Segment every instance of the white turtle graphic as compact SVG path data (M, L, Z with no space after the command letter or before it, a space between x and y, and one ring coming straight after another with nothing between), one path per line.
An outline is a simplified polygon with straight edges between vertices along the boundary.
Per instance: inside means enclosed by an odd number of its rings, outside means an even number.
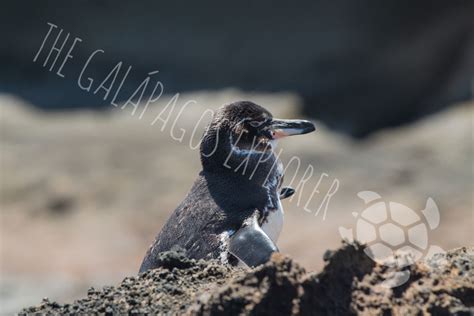
M352 229L339 227L339 231L342 238L351 241L356 240L366 245L364 251L372 260L385 265L395 267L399 270L389 280L385 280L382 285L388 287L395 287L403 284L409 279L410 271L401 269L424 257L428 258L438 253L444 253L443 249L437 246L428 246L428 228L432 230L438 227L440 219L438 207L432 198L428 198L425 209L421 211L423 217L419 216L416 212L404 205L396 202L382 200L380 195L371 191L362 191L357 194L368 206L359 214L354 211L353 216L358 217L354 234Z

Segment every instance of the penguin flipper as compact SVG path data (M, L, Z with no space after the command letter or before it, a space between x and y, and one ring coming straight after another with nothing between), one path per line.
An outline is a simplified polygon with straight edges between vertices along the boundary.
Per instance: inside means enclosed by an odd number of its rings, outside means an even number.
M257 218L254 216L249 219L249 223L246 224L230 237L228 247L230 253L248 266L251 267L255 267L268 261L273 253L278 251L278 249L269 237L265 233L258 224Z

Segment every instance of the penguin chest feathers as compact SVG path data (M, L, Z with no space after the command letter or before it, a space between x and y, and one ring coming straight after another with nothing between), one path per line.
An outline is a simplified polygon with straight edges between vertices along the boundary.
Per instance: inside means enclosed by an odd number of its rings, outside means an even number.
M263 217L261 225L262 229L272 241L276 244L277 241L283 227L284 213L278 190L281 185L283 178L283 167L281 162L279 160L277 167L275 171L267 180L265 184L266 190L267 188L268 200L267 204L263 212Z
M270 210L265 220L261 225L262 229L272 241L276 244L279 236L281 232L283 226L284 216L284 211L280 201L278 199L278 206L276 209Z

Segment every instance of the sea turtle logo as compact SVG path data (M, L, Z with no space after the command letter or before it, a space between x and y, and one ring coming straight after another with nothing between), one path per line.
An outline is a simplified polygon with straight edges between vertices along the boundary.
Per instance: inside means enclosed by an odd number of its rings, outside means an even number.
M443 249L437 246L428 246L428 231L438 227L440 219L438 207L432 198L428 198L425 209L421 210L422 216L405 205L393 201L385 202L377 192L368 191L362 191L357 194L366 204L366 208L360 213L352 213L357 219L354 235L353 229L339 227L339 231L342 238L351 241L356 240L366 245L364 252L373 260L381 264L396 268L396 272L381 284L390 288L402 285L409 279L410 271L401 269L412 264L422 258L428 258L438 253L444 253Z

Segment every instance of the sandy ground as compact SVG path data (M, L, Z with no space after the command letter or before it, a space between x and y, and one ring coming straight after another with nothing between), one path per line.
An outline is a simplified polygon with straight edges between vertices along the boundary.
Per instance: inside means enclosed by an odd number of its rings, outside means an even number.
M80 296L88 287L115 284L125 277L136 273L147 248L167 218L189 189L200 167L197 151L190 148L190 138L195 147L210 116L205 117L196 129L195 136L191 135L203 111L236 100L248 99L265 106L277 116L291 118L299 117L299 99L291 94L245 94L232 89L219 92L205 92L181 95L167 125L151 123L167 103L165 99L152 107L139 119L142 108L132 117L130 107L125 109L113 108L106 113L83 112L46 114L33 110L20 100L7 96L0 96L1 126L0 140L1 170L0 204L1 242L1 286L0 299L1 313L17 312L21 307L36 303L45 295L55 300L69 301ZM414 124L381 132L363 141L357 142L328 130L319 123L317 133L280 141L281 158L286 165L291 161L285 178L288 185L295 174L294 187L303 179L308 179L292 200L284 202L285 224L279 243L280 250L291 256L309 270L319 270L323 264L322 257L325 250L340 246L339 226L352 227L356 224L352 213L364 210L364 203L356 194L365 190L377 191L386 200L402 203L416 211L423 209L429 196L434 199L441 212L440 226L429 233L429 243L447 249L474 244L473 227L473 103L467 103L428 117ZM171 136L173 121L184 103L190 100L198 101L184 109ZM325 197L334 183L339 185L329 202ZM186 130L183 140L179 142L180 128Z

